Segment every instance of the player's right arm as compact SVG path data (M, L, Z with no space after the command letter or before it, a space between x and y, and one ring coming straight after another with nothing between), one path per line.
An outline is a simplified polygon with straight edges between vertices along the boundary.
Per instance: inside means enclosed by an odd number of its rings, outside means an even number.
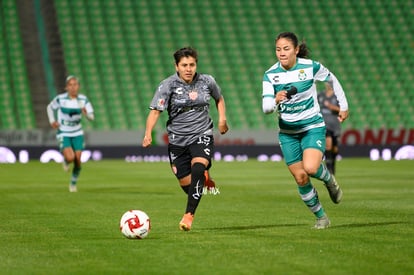
M147 147L151 145L152 141L152 131L156 124L158 120L161 113L161 111L155 109L151 109L148 115L146 123L146 128L142 144L143 147Z
M47 108L47 113L49 121L50 124L52 128L57 129L59 127L59 123L56 120L55 116L55 112L53 108L53 100L52 102L48 104L46 110Z
M262 87L263 85L262 94L262 109L263 113L268 114L273 113L276 109L276 104L274 90L272 85L270 81L268 81L266 74L264 77Z

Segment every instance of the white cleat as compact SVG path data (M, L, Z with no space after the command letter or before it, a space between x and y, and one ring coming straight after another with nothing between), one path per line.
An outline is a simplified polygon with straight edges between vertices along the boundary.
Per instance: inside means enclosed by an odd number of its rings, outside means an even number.
M69 187L69 192L77 192L77 186L74 184L70 184Z
M329 227L330 226L330 222L329 218L325 215L323 217L319 218L318 217L314 226L314 229L325 229Z
M62 162L62 167L65 172L69 172L70 168L68 163L65 161Z

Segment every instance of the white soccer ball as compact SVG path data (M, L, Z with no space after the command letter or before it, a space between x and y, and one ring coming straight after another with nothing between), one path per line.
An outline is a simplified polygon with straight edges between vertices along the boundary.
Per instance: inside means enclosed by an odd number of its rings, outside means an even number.
M130 210L125 212L121 218L120 223L120 229L123 235L128 238L133 239L142 239L148 236L149 232L151 228L149 216L144 212L140 210Z

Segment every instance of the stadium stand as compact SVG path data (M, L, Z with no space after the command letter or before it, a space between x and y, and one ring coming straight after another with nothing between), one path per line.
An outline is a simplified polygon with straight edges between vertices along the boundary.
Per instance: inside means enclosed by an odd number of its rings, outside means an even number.
M14 0L5 0L0 2L0 30L2 30L2 34L0 37L0 123L0 129L32 129L36 127L35 123L34 114L32 107L31 96L26 72L26 68L23 51L16 5Z
M213 0L207 1L136 0L90 0L86 1L60 0L55 2L64 51L67 71L80 77L83 90L95 105L97 122L84 126L96 129L140 129L144 127L149 103L160 80L173 73L173 50L190 44L199 50L199 71L212 74L221 86L226 99L229 124L234 129L263 129L275 127L275 116L264 116L261 111L261 81L264 71L276 61L274 50L274 36L281 31L293 31L306 41L311 50L311 57L321 62L337 75L347 93L351 112L350 119L344 124L344 128L414 128L413 56L414 44L413 35L414 1L394 0L364 1L356 0L328 1L321 2L301 0L261 1L234 0L230 1ZM2 110L2 127L33 127L30 120L23 125L20 116L5 106ZM4 105L13 105L19 92L11 93L6 80L2 82L2 100ZM20 59L12 58L13 52L6 52L2 42L0 55L8 56L9 64ZM1 66L1 79L8 79L15 75ZM1 24L11 27L13 23L2 17ZM162 116L158 128L166 121L166 116ZM25 95L26 100L30 106L30 95ZM212 108L213 118L217 117L216 111ZM23 77L21 87L27 85ZM11 4L12 0L2 1Z

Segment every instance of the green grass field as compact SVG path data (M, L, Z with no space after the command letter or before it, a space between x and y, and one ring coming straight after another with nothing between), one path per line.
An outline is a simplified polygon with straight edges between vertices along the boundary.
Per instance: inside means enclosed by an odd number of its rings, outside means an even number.
M0 165L0 274L414 274L414 161L383 161L373 162L366 159L345 159L338 163L337 178L344 192L343 201L338 205L333 204L321 182L313 180L323 205L332 222L332 227L325 230L312 230L314 218L299 197L296 186L284 163L259 162L255 161L226 163L215 162L212 173L222 194L203 196L191 232L180 232L178 223L185 209L186 198L166 163L126 163L122 161L91 162L84 164L77 193L68 193L69 174L62 171L60 164L32 162L28 164ZM119 230L119 219L128 209L143 209L151 218L152 230L145 240L130 240L123 237Z

